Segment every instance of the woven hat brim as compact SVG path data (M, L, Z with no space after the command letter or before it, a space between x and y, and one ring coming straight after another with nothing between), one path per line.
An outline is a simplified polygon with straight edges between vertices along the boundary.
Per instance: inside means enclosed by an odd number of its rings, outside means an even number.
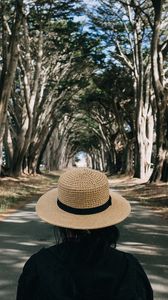
M58 192L57 188L50 190L40 197L36 205L36 211L39 217L46 222L50 224L62 227L76 229L95 229L107 227L112 225L117 224L124 220L130 213L131 207L128 201L119 194L115 192L110 192L112 200L112 205L104 211L95 214L85 215L78 215L66 212L57 206L57 198Z

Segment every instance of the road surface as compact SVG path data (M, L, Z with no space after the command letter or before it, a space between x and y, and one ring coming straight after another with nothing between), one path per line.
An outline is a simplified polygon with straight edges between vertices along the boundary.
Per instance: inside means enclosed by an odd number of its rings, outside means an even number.
M168 242L167 221L163 219L152 211L139 205L136 201L132 201L132 213L126 221L119 225L121 235L118 247L120 249L134 254L141 262L152 284L154 290L155 300L168 300ZM15 300L17 282L23 266L28 257L41 248L47 246L54 244L54 239L53 228L39 220L34 211L35 201L26 205L24 209L17 211L0 223L0 299L5 300Z

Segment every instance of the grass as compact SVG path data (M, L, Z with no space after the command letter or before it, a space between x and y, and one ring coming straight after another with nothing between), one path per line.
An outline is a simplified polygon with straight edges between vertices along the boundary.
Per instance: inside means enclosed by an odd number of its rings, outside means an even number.
M7 214L16 209L20 207L24 206L24 204L35 199L36 200L47 190L52 187L56 187L58 179L60 175L60 172L56 172L54 173L48 173L42 175L32 176L23 176L18 178L6 177L0 179L0 219L4 218Z

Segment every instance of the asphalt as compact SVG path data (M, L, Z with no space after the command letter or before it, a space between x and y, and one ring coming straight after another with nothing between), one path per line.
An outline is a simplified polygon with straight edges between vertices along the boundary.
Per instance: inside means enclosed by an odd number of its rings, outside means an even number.
M168 222L152 211L147 208L140 206L137 201L132 201L132 212L126 221L119 225L120 233L121 233L118 248L124 251L134 254L139 260L143 266L151 282L154 292L154 300L168 300L168 234ZM24 264L29 257L43 247L54 244L54 239L53 228L39 220L34 211L35 203L30 203L25 206L25 208L17 211L0 223L0 299L5 300L15 300L16 294L17 282Z

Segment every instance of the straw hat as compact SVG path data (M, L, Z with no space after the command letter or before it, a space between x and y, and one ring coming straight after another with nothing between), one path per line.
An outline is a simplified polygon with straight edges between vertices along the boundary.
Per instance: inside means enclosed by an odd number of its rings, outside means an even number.
M48 223L62 227L77 229L94 229L106 227L119 223L129 215L131 208L128 201L117 193L109 191L108 179L104 174L98 171L87 168L74 168L61 175L58 182L58 188L51 189L42 196L39 199L36 206L36 210L39 217Z

